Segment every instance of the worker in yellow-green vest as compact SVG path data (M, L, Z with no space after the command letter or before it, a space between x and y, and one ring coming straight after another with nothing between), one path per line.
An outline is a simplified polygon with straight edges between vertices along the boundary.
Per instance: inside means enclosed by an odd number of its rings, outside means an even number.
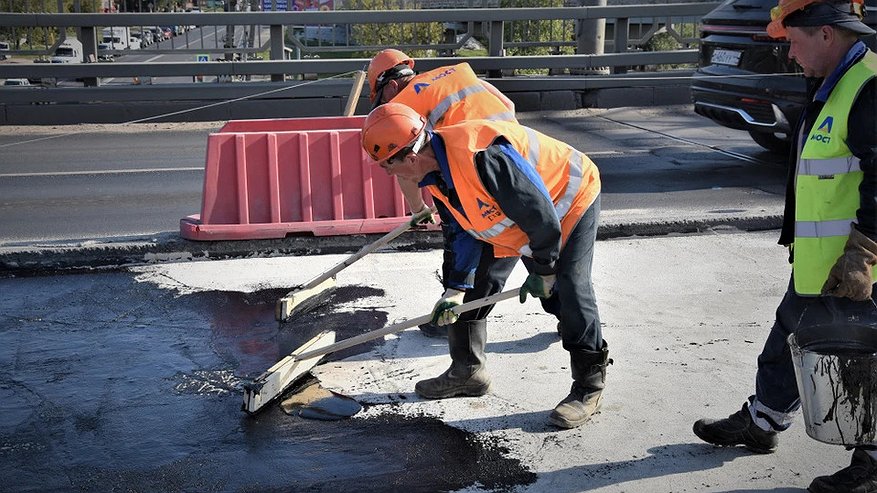
M479 119L516 122L513 103L490 83L478 78L467 62L441 67L419 74L414 71L415 61L399 50L385 49L373 57L368 66L367 74L373 108L388 102L403 104L425 117L428 129L435 129L467 120ZM448 230L459 226L444 216L444 210L440 208L439 213L442 218L442 229L445 242L442 279L452 279L466 289L466 302L478 299L500 292L517 262L517 257L495 257L491 245L485 245L479 258L471 259L454 256L454 249L449 243L458 232ZM423 200L418 184L402 176L396 177L412 213L411 225L435 220ZM484 325L493 305L464 314L457 323ZM448 327L426 322L419 327L423 334L430 337L447 337ZM472 276L469 275L473 266L467 262L477 262L477 268Z
M566 144L514 122L470 120L429 131L425 117L405 105L390 102L373 110L363 124L362 147L388 174L413 180L431 193L447 221L456 226L450 242L454 259L477 259L483 246L491 246L495 256L506 259L521 256L529 274L519 292L522 304L528 295L539 298L545 310L559 317L563 346L569 353L573 382L569 395L553 408L547 420L560 428L574 428L587 422L600 405L607 367L611 362L602 333L591 276L600 204L600 181L598 169L588 157ZM452 365L442 375L417 382L414 391L421 397L429 399L484 395L490 391L491 381L486 368L485 346L488 335L484 324L459 324L453 308L463 303L467 290L464 278L444 278L445 294L434 304L432 320L439 325L450 325L447 338Z
M694 433L704 441L723 446L741 445L757 453L771 453L778 447L778 433L787 429L801 403L787 337L802 328L848 322L877 326L877 305L873 288L877 258L877 106L877 57L859 38L876 32L861 21L865 13L862 0L781 0L773 10L768 32L773 37L790 41L789 56L802 67L810 85L810 97L792 139L784 221L779 243L789 247L792 270L789 286L776 312L776 319L757 361L755 392L738 412L724 419L701 419L694 424ZM877 492L877 443L854 447L851 465L830 475L816 477L807 489L812 493L839 492Z

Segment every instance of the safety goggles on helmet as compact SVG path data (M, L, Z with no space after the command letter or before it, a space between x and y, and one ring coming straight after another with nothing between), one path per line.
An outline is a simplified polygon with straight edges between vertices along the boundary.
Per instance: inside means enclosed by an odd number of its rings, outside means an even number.
M369 98L374 102L377 90L376 86L378 78L387 71L402 64L413 70L416 62L403 52L392 48L388 48L377 53L369 62L366 69L369 87Z
M408 66L404 64L400 64L382 73L376 78L375 87L375 97L373 103L372 110L384 103L382 95L384 89L389 82L393 80L412 75L414 75L414 71Z

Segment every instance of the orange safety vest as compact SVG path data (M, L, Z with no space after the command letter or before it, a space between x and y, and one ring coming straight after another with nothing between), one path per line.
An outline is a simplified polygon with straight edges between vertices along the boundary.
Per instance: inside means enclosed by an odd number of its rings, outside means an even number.
M595 200L600 191L601 185L598 169L588 157L567 144L517 123L481 121L467 121L435 131L444 140L451 177L462 207L462 212L451 206L449 199L434 184L426 187L435 198L443 202L463 228L474 237L493 245L495 257L532 256L528 237L499 207L495 200L484 187L475 166L475 155L484 150L502 136L534 167L544 183L553 203L561 225L563 245L582 216Z
M416 75L391 101L404 104L427 118L427 124L430 129L456 124L465 120L483 119L516 122L514 112L509 110L502 101L484 87L467 62L452 66L442 67Z

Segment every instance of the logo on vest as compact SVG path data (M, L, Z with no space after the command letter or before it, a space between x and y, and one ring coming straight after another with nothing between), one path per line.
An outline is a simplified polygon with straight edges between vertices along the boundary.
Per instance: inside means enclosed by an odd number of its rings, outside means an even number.
M430 86L430 84L426 83L415 83L413 87L416 94L418 94L426 88Z
M810 138L811 141L821 142L826 144L830 143L831 138L830 135L832 130L833 120L833 116L827 116Z
M500 216L500 213L497 207L494 205L486 203L479 198L476 198L477 204L480 212L483 219L492 220Z
M431 79L431 82L434 82L449 75L453 74L456 70L454 67L450 67L435 76Z

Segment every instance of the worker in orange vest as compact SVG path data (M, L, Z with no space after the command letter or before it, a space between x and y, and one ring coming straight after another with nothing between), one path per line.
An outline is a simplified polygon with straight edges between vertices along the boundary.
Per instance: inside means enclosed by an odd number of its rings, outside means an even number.
M362 134L363 148L387 173L410 180L427 189L455 233L449 238L454 260L479 257L481 247L490 245L497 258L523 258L529 274L518 295L522 304L528 295L540 298L547 312L559 316L563 346L570 354L573 382L569 395L556 406L549 416L549 422L561 428L574 428L588 421L600 405L607 367L611 362L601 330L591 274L600 205L600 177L594 162L571 146L512 121L469 120L430 131L426 118L406 105L390 102L373 110L365 121ZM417 382L415 390L420 397L434 399L458 396L480 396L489 392L491 381L485 367L486 324L460 324L453 308L463 303L468 291L464 279L444 278L445 292L432 309L433 323L449 325L448 342L452 364L441 376Z
M473 119L499 120L515 122L514 103L488 82L478 78L468 63L442 67L419 74L414 72L415 61L397 49L385 49L377 54L369 64L367 74L373 108L390 101L408 106L426 118L428 128L433 129ZM515 257L495 259L491 246L486 245L473 278L464 284L467 288L467 302L500 292L517 261ZM411 224L434 221L430 208L424 203L422 194L416 182L397 176L400 187L413 214ZM453 277L470 270L471 265L462 265L452 259L444 263L443 278ZM482 323L492 309L492 305L466 315L460 323ZM421 332L430 337L446 337L448 328L429 323L420 326ZM449 238L448 221L443 218L442 225L445 238ZM446 243L445 254L450 256L453 249Z

